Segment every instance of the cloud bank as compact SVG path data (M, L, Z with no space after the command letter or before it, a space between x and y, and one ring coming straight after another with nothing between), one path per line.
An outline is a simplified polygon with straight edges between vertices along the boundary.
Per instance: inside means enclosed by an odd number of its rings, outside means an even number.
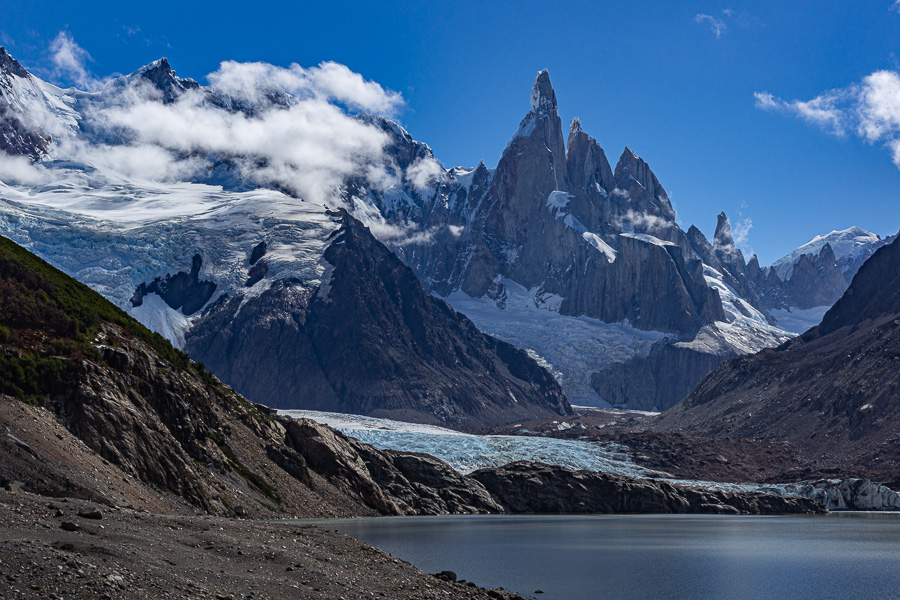
M755 92L754 97L757 108L795 116L821 128L828 133L838 136L845 136L852 133L871 144L883 144L891 153L894 164L900 169L900 73L892 70L879 70L865 77L862 81L843 88L827 91L808 101L795 100L787 101L779 98L768 92Z
M229 61L207 76L210 87L188 90L169 98L141 72L103 83L97 94L80 98L76 108L83 118L79 128L72 127L63 135L55 135L55 152L60 156L128 177L159 181L209 181L275 187L308 201L326 205L340 204L343 183L350 177L365 177L386 187L395 183L383 151L390 138L383 130L355 116L360 112L393 115L402 107L404 98L340 64L329 61L308 69L295 64L287 68L264 63L240 63ZM83 64L89 57L66 32L60 32L53 44L54 62L60 72L90 88L97 83ZM423 163L413 174L415 183L422 182L436 174L435 166Z

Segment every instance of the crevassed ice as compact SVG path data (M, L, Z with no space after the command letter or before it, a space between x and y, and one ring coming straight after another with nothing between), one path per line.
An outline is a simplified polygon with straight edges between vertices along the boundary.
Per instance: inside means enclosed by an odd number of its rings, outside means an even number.
M619 444L548 438L535 436L471 435L436 426L407 423L356 415L299 410L283 410L278 413L295 418L308 418L336 429L347 435L378 448L428 454L445 462L461 473L466 474L481 468L501 466L516 461L528 460L578 470L585 470L637 477L648 477L662 474L635 464L625 452L625 448Z

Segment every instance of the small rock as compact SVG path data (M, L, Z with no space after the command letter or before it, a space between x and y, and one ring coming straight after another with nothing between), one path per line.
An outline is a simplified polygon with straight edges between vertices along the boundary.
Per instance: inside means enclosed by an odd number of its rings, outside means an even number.
M78 516L83 518L90 519L102 519L102 512L96 508L79 511Z
M72 532L77 531L81 528L79 525L73 522L63 521L60 526L63 530Z
M14 493L21 493L22 491L23 483L18 481L9 481L2 487L7 491Z
M450 570L446 570L438 573L434 574L435 577L441 580L448 582L457 582L457 574Z

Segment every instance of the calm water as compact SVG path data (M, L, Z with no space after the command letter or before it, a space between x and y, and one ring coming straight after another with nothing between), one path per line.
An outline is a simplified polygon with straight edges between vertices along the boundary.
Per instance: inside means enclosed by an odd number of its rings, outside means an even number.
M840 599L863 598L900 598L900 517L896 514L848 513L817 517L662 516L491 516L409 517L321 521L316 524L359 538L431 573L447 569L486 588L502 586L530 597L537 588L546 592L536 597L548 600L572 600L672 598L748 599L767 598Z

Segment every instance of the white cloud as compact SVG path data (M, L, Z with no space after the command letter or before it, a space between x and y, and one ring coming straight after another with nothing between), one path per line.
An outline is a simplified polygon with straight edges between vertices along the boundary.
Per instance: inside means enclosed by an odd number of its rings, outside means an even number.
M720 38L723 33L727 30L727 26L724 20L708 14L699 13L696 14L694 19L696 23L707 23L716 38ZM731 15L727 8L723 13L727 16Z
M751 218L748 217L736 222L732 226L732 237L736 246L740 248L746 256L750 256L754 253L748 237L753 226Z
M5 183L12 183L24 185L39 185L45 183L49 180L46 171L43 167L33 164L31 160L25 157L9 155L0 151L0 182Z
M306 69L296 64L286 68L264 63L240 63L232 61L221 62L219 69L206 77L212 86L227 96L253 104L265 103L272 93L285 92L301 100L315 99L342 104L354 110L393 115L403 104L402 96L398 93L386 90L378 83L365 80L361 75L338 63L324 62L316 67Z
M669 220L646 213L629 210L616 222L616 226L622 229L628 230L629 228L644 232L659 232L663 233L671 228L672 223Z
M896 0L890 5L889 10L897 13L900 14L900 0Z
M859 121L858 132L870 142L877 142L889 137L895 139L900 130L900 74L893 71L882 70L871 74L863 79L863 84L859 89Z
M445 174L445 170L439 162L431 158L421 158L407 168L406 175L409 181L419 190L426 190L434 186L437 180L441 175Z
M75 84L79 89L92 90L98 87L99 83L86 66L88 61L92 61L90 54L75 42L71 34L66 31L60 31L50 46L51 58L54 65L54 75L61 76Z
M718 40L728 30L730 25L736 25L743 29L748 29L765 26L760 19L747 12L738 12L729 8L725 8L720 11L721 15L717 16L703 13L699 13L695 15L694 22L701 24L707 24L714 35Z
M391 177L385 173L383 149L389 138L384 131L349 114L348 107L375 112L378 108L394 110L403 102L401 97L333 62L307 69L294 65L287 69L262 63L226 63L209 76L213 92L233 98L252 110L246 112L225 110L210 102L206 90L190 90L168 105L159 101L159 91L148 82L140 79L125 89L103 88L110 91L82 109L94 144L83 139L60 141L59 150L96 166L103 166L128 176L158 180L192 179L210 168L214 160L226 160L242 180L257 185L273 185L314 203L333 205L340 202L341 188L347 177L360 176L389 185ZM273 103L275 95L289 102ZM117 140L111 145L104 140Z
M808 101L784 101L767 92L754 92L755 103L757 108L791 113L836 135L841 136L846 135L847 120L842 106L846 103L848 96L848 90L831 90Z
M99 89L99 93L80 98L74 108L80 113L79 123L62 115L70 106L34 106L25 112L53 137L53 155L122 176L154 181L187 181L206 180L274 187L311 202L334 207L345 202L345 186L350 178L363 178L374 189L385 189L400 184L395 162L383 152L390 135L374 122L355 116L358 112L393 115L403 107L403 97L333 61L306 68L294 64L286 68L264 63L223 62L208 78L209 88L187 91L168 104L161 101L161 93L152 82L139 76L99 81L86 66L91 56L64 30L57 35L50 48L56 75L87 89ZM417 164L410 174L415 184L423 184L437 173L437 162ZM0 175L24 181L32 173L21 164L6 161Z
M756 106L761 109L791 114L820 127L829 133L840 136L853 132L869 143L882 143L891 151L893 161L900 169L900 73L890 70L880 70L869 75L860 82L840 89L830 90L808 101L784 101L767 92L758 92L754 94Z

